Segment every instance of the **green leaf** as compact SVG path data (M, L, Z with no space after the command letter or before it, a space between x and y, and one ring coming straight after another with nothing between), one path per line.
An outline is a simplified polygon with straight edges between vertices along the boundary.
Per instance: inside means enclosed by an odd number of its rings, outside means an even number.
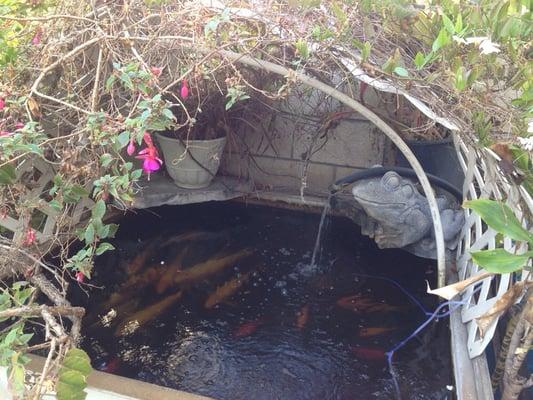
M425 64L425 57L423 53L419 52L418 51L414 59L414 63L417 68L417 69L421 69Z
M107 243L103 242L105 243L100 243L95 252L97 254L95 255L100 255L109 250L114 250L115 248L114 246L109 243Z
M76 184L63 188L63 198L66 203L77 203L82 197L86 197L90 194L89 193L85 188L80 185Z
M168 119L174 121L176 119L174 115L170 109L166 108L162 110L163 115Z
M372 46L370 42L367 41L363 44L361 56L363 61L367 61L370 55L371 50Z
M443 14L442 17L444 26L448 32L452 35L455 33L455 27L453 23L447 16Z
M86 353L82 350L74 348L68 351L63 362L63 364L59 372L58 381L56 385L57 399L60 400L82 400L86 398L86 394L84 390L87 385L86 381L88 376L92 371L89 358Z
M133 171L132 171L130 175L132 180L139 180L142 175L142 169L137 169Z
M387 60L382 66L382 70L390 74L391 73L393 72L396 67L396 61L393 56L392 56L387 59Z
M394 73L395 73L400 76L404 77L408 77L408 71L404 68L399 66L394 69Z
M108 79L106 80L105 87L106 91L110 91L116 79L116 76L114 75L110 75Z
M101 220L104 216L106 211L106 207L105 202L101 199L97 201L92 210L92 218L97 220Z
M531 234L523 228L511 209L503 203L488 199L478 199L474 200L468 201L463 204L464 208L469 208L475 211L484 221L488 225L495 230L507 236L512 239L533 242L533 235Z
M112 155L108 153L105 153L100 156L100 162L103 167L107 167L113 160L113 156Z
M298 39L298 40L295 45L296 48L299 56L304 60L309 58L309 50L308 45L306 41L302 39Z
M80 349L74 348L67 352L62 367L74 370L80 373L84 376L88 376L92 372L92 368L90 364L90 359L86 352Z
M455 32L457 33L461 32L463 28L462 15L459 13L458 13L454 28Z
M57 211L61 211L62 209L62 205L60 204L58 200L54 199L49 202L48 203L50 207Z
M438 36L433 43L432 48L432 52L436 52L450 42L450 37L445 29L441 29Z
M134 88L133 82L130 77L127 73L121 73L120 78L119 78L128 89L133 90Z
M84 233L84 239L87 244L92 244L95 238L95 229L93 224L89 224L86 229Z
M526 263L533 254L533 250L524 254L518 255L512 254L503 249L495 249L493 250L484 250L471 253L472 258L474 262L489 272L500 273L500 274L507 273L511 273L520 270Z
M116 135L115 144L118 145L114 148L117 148L119 150L126 146L129 143L130 139L130 132L128 131L122 131L117 137Z
M10 164L7 164L0 168L0 184L9 184L13 183L16 179L16 172L15 167Z

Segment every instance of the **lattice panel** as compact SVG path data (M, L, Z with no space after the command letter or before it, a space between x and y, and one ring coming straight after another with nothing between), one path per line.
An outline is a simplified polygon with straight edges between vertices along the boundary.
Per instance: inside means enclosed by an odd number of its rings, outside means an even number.
M27 185L32 188L25 197L20 201L32 204L39 204L34 209L30 216L20 217L16 217L8 215L0 219L0 225L13 233L13 241L16 243L22 243L25 237L29 219L33 221L39 221L39 227L31 226L35 231L35 235L37 243L44 243L50 240L55 231L58 216L58 212L51 207L45 202L38 202L49 189L55 173L49 164L40 158L35 157L30 159L26 159L17 166L16 173L17 182ZM79 222L83 215L92 205L93 201L89 199L84 199L75 205L70 213L69 220L70 225L74 226Z
M523 188L511 183L499 166L500 158L490 150L481 150L468 146L458 137L454 134L454 142L461 166L465 174L465 182L463 188L463 195L465 200L484 198L489 198L504 201L515 213L520 221L524 213L522 207L528 207L530 212L533 212L533 202L530 195ZM497 325L497 319L490 325L482 336L475 319L486 313L517 279L517 275L505 274L487 278L480 282L481 288L475 291L473 286L469 288L462 294L462 300L466 303L462 308L462 321L467 325L468 337L467 342L470 358L481 355L492 338ZM471 260L470 251L500 248L519 254L527 251L527 245L518 243L508 237L498 238L496 232L485 224L478 215L469 209L465 209L466 217L465 225L460 235L460 240L457 251L457 267L460 279L465 279L479 273L482 269ZM519 279L524 279L528 276L524 270ZM526 221L523 221L524 227L527 228Z

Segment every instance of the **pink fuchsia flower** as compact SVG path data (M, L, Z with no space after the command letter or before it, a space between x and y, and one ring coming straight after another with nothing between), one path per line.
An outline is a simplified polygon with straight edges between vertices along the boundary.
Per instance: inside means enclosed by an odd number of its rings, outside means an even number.
M76 271L75 277L77 281L77 282L82 283L84 282L85 275L84 274L82 271L78 271L77 273Z
M12 134L12 132L1 130L0 131L0 137L4 136L8 136Z
M147 147L139 152L136 158L144 160L143 165L143 171L148 174L148 179L150 178L150 174L155 171L159 170L163 162L158 156L157 148L152 145Z
M4 98L0 97L0 111L5 108L5 102Z
M131 156L135 153L136 148L133 139L131 139L127 147L127 153L130 157Z
M151 73L156 77L158 77L160 76L162 72L162 68L153 66L153 67L150 68Z
M18 129L22 129L25 125L24 123L19 121L20 122L16 122L14 127L18 130Z
M31 41L32 44L35 45L39 45L41 42L43 30L42 27L38 27Z
M30 227L29 227L26 232L26 235L23 242L24 245L29 246L33 244L35 242L36 238L35 231Z
M186 79L182 80L181 88L180 90L180 94L183 99L186 99L189 95L189 90Z

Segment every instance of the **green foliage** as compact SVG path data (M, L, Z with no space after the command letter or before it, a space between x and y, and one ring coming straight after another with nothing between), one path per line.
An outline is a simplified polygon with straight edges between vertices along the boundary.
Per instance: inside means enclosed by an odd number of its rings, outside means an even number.
M484 220L486 224L495 230L515 240L529 241L533 243L533 235L523 228L511 209L505 204L487 199L476 199L464 203L464 207L472 209Z
M240 85L235 85L231 87L228 87L226 96L228 99L225 106L225 110L229 110L236 102L245 100L250 98L250 96L248 96L244 90L244 86Z
M68 351L64 359L63 364L59 372L58 380L56 387L57 396L58 400L82 400L86 398L86 393L84 390L87 386L86 379L92 371L89 357L84 351L76 348L73 348Z
M510 208L506 205L502 203L487 199L476 199L464 203L464 207L474 210L484 221L487 225L496 231L514 240L528 242L530 248L533 247L533 234L524 229ZM523 268L533 255L533 251L529 251L523 254L512 254L503 249L496 249L492 250L484 250L471 253L473 260L479 265L490 272L501 273L508 273L517 271Z
M521 269L533 255L533 250L519 255L512 254L503 249L495 249L493 250L489 250L473 252L471 254L475 263L481 266L486 270L490 272L503 274L504 273L511 273Z
M300 58L304 60L308 59L310 54L309 51L308 45L306 41L302 39L299 39L295 44L296 49Z
M22 396L24 389L24 366L30 359L24 355L24 350L28 347L28 343L34 334L24 333L25 321L21 319L13 321L7 318L2 318L0 321L4 329L0 331L0 365L8 368L9 379L15 393ZM13 307L25 306L34 290L27 282L20 281L12 284L11 288L5 288L0 293L0 311L6 310Z

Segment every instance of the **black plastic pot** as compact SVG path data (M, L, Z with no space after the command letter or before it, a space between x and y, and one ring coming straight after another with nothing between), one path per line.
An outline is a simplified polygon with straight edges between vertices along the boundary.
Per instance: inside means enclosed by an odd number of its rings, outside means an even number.
M410 141L406 140L406 143L413 152L426 172L434 175L449 182L454 186L460 189L463 187L464 175L458 159L456 151L451 137L445 139L432 141ZM410 167L410 165L399 150L397 150L396 165L403 167Z

